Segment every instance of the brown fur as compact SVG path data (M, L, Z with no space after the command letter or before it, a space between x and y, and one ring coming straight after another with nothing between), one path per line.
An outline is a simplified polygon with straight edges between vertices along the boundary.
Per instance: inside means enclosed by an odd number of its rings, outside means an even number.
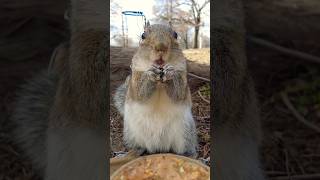
M153 82L146 80L146 77L144 77L143 72L139 71L137 72L133 71L129 82L127 98L129 100L141 101L145 101L149 99L155 90L160 89L159 93L164 93L168 95L174 102L188 103L190 102L191 104L191 98L190 91L189 87L187 83L186 72L178 72L177 75L178 76L177 80L181 81L176 87L172 80L168 82L164 84L163 84L159 82ZM147 85L143 85L140 83L150 83ZM143 89L144 87L148 88L144 91Z
M17 114L13 119L16 127L14 137L21 146L26 149L26 155L34 160L35 166L45 179L59 179L63 180L72 179L86 180L90 179L105 179L107 175L105 153L105 137L107 114L107 105L109 102L107 95L107 86L108 72L107 53L108 37L106 33L107 1L101 0L86 1L82 0L72 0L71 35L70 41L57 48L51 60L49 71L41 74L26 84L25 89L19 97L19 104L15 111Z
M167 152L171 150L176 153L185 153L185 155L196 156L197 139L195 126L191 111L191 96L187 80L186 60L183 55L182 50L178 48L177 40L174 37L174 31L167 26L161 25L153 25L146 28L144 34L145 39L141 40L140 46L133 58L131 67L132 72L128 79L128 83L125 83L117 89L114 100L119 112L124 113L124 140L128 148L138 149L136 150L144 149L151 153L160 152ZM143 137L140 127L148 127L148 132L154 139L150 139ZM163 66L163 75L161 75L159 68L153 66ZM143 113L149 114L143 118ZM135 109L131 108L135 105ZM126 116L125 112L129 113Z
M66 43L62 43L57 47L56 47L51 57L50 62L48 69L49 72L54 72L58 74L62 74L65 70L64 65L65 67L65 63L68 61L69 55L69 42L64 42Z
M130 78L128 99L133 99L141 101L145 101L147 99L152 95L149 91L154 91L158 88L163 86L165 89L164 93L167 93L168 95L173 101L178 102L184 101L188 98L187 93L188 93L187 74L187 70L185 65L186 61L181 51L178 46L177 40L173 36L173 30L166 26L160 25L150 25L145 28L144 34L146 38L143 40L141 40L140 46L132 61L133 66L132 70L132 74ZM173 65L173 67L179 64L179 68L175 70L174 75L174 79L170 81L164 83L156 82L149 81L146 73L147 69L141 70L140 68L136 69L136 67L143 66L147 67L152 65L156 59L157 59L161 56L165 64L168 63ZM146 87L149 89L144 89Z
M61 76L55 102L50 115L50 123L54 126L66 126L74 124L77 126L82 125L84 126L97 127L102 125L101 116L104 112L102 110L105 103L102 97L106 97L106 91L99 90L104 86L106 86L107 63L104 57L105 45L101 39L105 38L105 32L93 31L87 31L89 32L84 32L74 35L71 42L69 61L65 62L63 69L65 69ZM97 59L100 55L102 57ZM64 119L63 117L69 117Z
M83 0L72 0L72 12L70 21L71 25L71 36L69 44L68 57L64 62L56 62L55 67L61 72L59 81L57 85L57 92L49 116L49 127L47 131L48 165L46 169L46 175L48 179L106 179L107 173L105 155L105 127L107 118L107 105L108 101L107 94L107 81L108 77L107 50L108 41L106 25L105 21L107 16L107 2L102 0L85 1Z
M242 2L238 0L219 0L214 5L215 9L213 12L213 48L214 54L212 70L213 86L213 134L214 174L213 172L214 179L225 180L260 180L264 179L260 166L259 159L258 148L261 137L260 121L258 104L252 80L247 68L247 61L245 45L245 33Z
M71 0L71 19L70 24L72 33L77 32L84 32L91 29L97 30L101 30L106 31L107 27L108 11L107 7L109 2L105 0Z

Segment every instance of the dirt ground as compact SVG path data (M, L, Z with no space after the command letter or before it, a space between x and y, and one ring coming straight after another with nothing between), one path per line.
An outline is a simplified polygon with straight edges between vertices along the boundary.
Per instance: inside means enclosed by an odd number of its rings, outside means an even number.
M318 132L299 121L297 117L285 103L284 97L282 93L286 93L290 102L300 115L315 126L320 127L319 115L320 65L316 63L311 63L306 60L292 56L288 56L271 49L260 46L249 41L248 46L249 68L254 79L261 106L261 111L263 134L263 142L261 148L263 167L266 173L270 179L320 179L319 175L320 171L320 137ZM246 0L246 12L247 16L246 23L249 36L254 36L262 38L291 49L308 53L320 57L319 35L320 29L320 24L316 23L320 18L320 2L315 0L264 0L260 1Z
M320 91L320 66L298 58L290 57L270 49L248 42L248 65L255 82L261 106L261 111L263 134L263 140L261 148L262 168L270 179L319 179L320 167L320 135L314 130L309 128L298 120L284 103L281 92L286 92L291 102L301 115L310 122L320 127L319 115ZM15 92L23 82L39 70L47 67L52 52L55 46L67 39L68 31L66 23L63 19L63 15L66 5L65 1L59 0L53 2L49 0L37 1L29 1L25 3L15 0L3 0L0 9L0 74L0 180L20 180L37 179L29 160L25 159L22 153L9 139L8 130L6 125L12 112ZM246 0L246 6L248 35L258 36L289 48L320 56L319 34L320 30L320 2L316 0L264 0L258 1ZM208 158L210 141L208 134L209 130L208 103L198 96L197 90L205 84L202 82L189 76L192 87L194 108L193 112L197 121L198 134L201 147L200 156ZM121 143L121 132L122 124L119 116L111 103L111 124L112 130L111 135L114 140L112 150L116 151L125 150ZM129 69L125 67L112 69L111 76L114 80L110 85L115 88L128 73ZM127 58L135 49L121 49L113 48L111 52L111 58ZM208 54L199 57L193 50L189 50L185 52L188 58L203 61ZM210 99L206 95L206 91L200 90L205 99ZM110 89L112 94L114 89Z

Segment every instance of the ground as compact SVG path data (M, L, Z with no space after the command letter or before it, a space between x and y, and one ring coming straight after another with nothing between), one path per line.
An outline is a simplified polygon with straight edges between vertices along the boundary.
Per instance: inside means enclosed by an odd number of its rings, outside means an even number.
M319 105L320 101L319 96L319 84L320 67L318 63L313 63L309 62L305 59L298 58L294 56L288 56L273 50L260 46L249 41L248 46L249 68L254 79L261 106L261 111L263 134L263 140L261 148L263 167L266 173L270 179L314 179L320 179L319 175L320 169L320 140L319 131L314 130L298 120L297 116L285 105L282 93L286 93L290 101L299 114L315 126L320 127L319 118ZM245 0L246 14L246 23L248 36L254 36L266 39L288 48L308 53L320 57L319 35L320 23L314 23L320 19L320 1L314 0Z

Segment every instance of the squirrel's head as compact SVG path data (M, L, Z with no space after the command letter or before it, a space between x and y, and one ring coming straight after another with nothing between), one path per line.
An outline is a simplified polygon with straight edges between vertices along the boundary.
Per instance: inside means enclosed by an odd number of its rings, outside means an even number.
M146 25L145 30L141 36L140 47L143 48L147 48L149 51L149 60L153 62L152 63L157 65L162 66L167 63L170 57L170 53L175 49L179 49L177 40L178 36L177 33L168 26L159 24L155 24L153 25Z

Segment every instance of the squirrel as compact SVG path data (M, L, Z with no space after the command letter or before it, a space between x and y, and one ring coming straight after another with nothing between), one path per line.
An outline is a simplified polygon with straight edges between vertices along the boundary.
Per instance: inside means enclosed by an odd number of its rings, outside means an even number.
M12 139L17 145L32 162L37 174L45 180L68 180L72 179L85 180L106 179L108 172L106 165L108 161L105 156L105 139L107 112L107 80L109 75L107 72L107 49L108 41L106 20L108 16L106 7L108 2L104 0L94 0L90 1L76 0L71 0L70 25L71 37L67 42L57 48L53 55L50 63L49 70L43 71L25 84L18 94L14 112L11 118L12 132Z
M265 180L259 159L259 146L261 138L260 116L258 102L252 78L248 70L247 64L246 47L243 5L241 0L216 0L214 6L212 17L214 22L211 29L213 41L212 47L213 55L211 74L213 86L212 95L212 102L213 142L212 149L214 165L213 168L213 179L226 180Z
M191 113L192 104L190 91L187 80L187 69L186 60L177 42L177 34L171 27L161 24L157 24L151 25L147 23L143 32L138 50L133 57L131 67L131 73L123 84L118 87L113 98L114 103L124 120L124 127L123 131L125 144L129 149L133 149L142 154L144 152L148 154L169 152L192 157L197 157L197 136L195 123Z

